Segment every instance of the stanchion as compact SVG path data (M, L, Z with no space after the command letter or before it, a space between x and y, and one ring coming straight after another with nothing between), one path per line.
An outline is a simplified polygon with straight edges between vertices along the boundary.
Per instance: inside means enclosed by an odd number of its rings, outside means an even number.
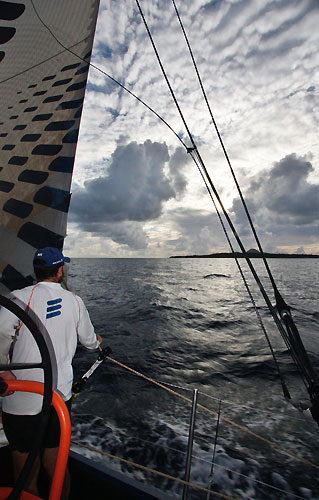
M194 389L193 393L193 397L191 413L189 433L188 444L186 464L185 473L185 481L189 483L190 477L191 463L193 444L194 434L196 415L197 404L198 390ZM183 493L182 500L187 500L189 486L185 484L183 489Z

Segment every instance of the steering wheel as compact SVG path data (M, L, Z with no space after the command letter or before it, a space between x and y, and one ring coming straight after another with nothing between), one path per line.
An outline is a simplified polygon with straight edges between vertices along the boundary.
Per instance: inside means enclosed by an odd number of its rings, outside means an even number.
M21 322L28 328L39 348L41 359L41 363L11 363L7 365L0 365L0 371L7 371L31 368L39 368L43 369L44 375L44 389L42 406L40 414L40 419L39 428L34 439L34 443L23 468L15 484L13 489L6 500L17 500L19 497L27 480L35 460L38 454L43 439L52 399L53 376L52 367L52 356L53 350L50 351L44 336L39 327L29 314L23 309L15 303L6 297L0 295L0 306L5 308L18 317ZM44 326L42 325L44 331Z

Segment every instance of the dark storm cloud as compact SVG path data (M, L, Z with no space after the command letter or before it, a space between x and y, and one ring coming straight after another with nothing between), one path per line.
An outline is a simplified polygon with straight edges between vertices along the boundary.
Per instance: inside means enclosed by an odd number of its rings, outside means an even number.
M106 176L94 178L86 182L83 188L77 188L72 196L71 209L71 220L78 223L84 230L90 230L90 223L100 223L120 221L146 221L158 218L161 214L165 202L183 192L186 186L185 178L181 172L182 164L182 154L178 149L173 155L169 164L170 156L166 144L148 141L143 144L132 142L125 146L119 145L113 154L111 163ZM169 173L165 174L165 168L169 165ZM184 164L188 160L184 152Z
M170 158L166 144L148 141L143 144L132 142L127 145L118 145L112 156L111 163L106 175L94 178L86 182L83 187L76 186L72 197L70 211L70 221L76 223L80 229L95 236L104 236L121 245L127 245L134 250L138 250L146 248L148 244L148 237L143 228L143 224L147 221L155 219L161 215L165 202L182 194L186 187L186 180L182 172L183 166L188 162L188 158L182 148L178 148Z
M276 235L285 238L285 242L298 238L310 241L318 236L319 208L319 185L309 182L309 176L314 169L310 161L295 154L290 154L274 164L271 170L260 173L251 182L245 197L248 208L260 233ZM247 235L249 231L247 220L240 201L236 199L233 204L232 212L235 217L235 223L240 229L241 235Z
M264 202L269 211L277 215L277 221L283 223L286 217L290 223L300 225L312 223L319 220L319 186L308 182L309 174L314 170L310 162L302 158L298 158L294 153L287 156L277 163L274 166L269 172L264 187Z

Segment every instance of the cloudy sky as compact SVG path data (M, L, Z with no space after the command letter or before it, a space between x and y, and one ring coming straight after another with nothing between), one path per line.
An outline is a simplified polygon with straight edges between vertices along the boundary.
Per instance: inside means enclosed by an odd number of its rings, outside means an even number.
M101 0L92 63L117 80L146 103L168 123L174 132L148 109L99 71L90 69L72 188L72 197L65 251L74 257L166 257L172 255L201 254L229 250L214 207L196 165L176 135L189 145L187 131L173 101L153 50L135 0ZM319 0L175 0L196 61L211 108L264 249L294 253L319 253L318 231L319 211L319 146L318 141L319 99ZM255 247L239 197L209 115L174 7L172 0L139 0L164 67L187 124L214 184L246 248Z

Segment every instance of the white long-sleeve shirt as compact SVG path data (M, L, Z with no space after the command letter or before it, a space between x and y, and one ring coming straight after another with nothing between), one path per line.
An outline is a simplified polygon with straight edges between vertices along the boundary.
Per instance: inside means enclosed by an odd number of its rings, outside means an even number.
M24 309L30 308L38 317L46 329L52 342L57 363L57 388L64 400L68 400L72 395L73 372L72 367L72 362L77 346L77 338L87 349L96 349L99 345L96 335L87 310L81 298L66 290L58 283L43 281L34 286L30 286L23 289L12 292L12 300L18 299L19 305L24 304ZM42 403L42 396L31 393L16 392L10 396L3 398L2 407L5 412L18 415L33 415L40 412ZM12 363L23 363L40 362L41 358L36 342L27 327L22 325L18 331L12 358ZM7 354L19 322L18 318L5 308L0 308L0 362L5 364ZM16 370L14 373L17 379L43 382L43 369L30 369Z

